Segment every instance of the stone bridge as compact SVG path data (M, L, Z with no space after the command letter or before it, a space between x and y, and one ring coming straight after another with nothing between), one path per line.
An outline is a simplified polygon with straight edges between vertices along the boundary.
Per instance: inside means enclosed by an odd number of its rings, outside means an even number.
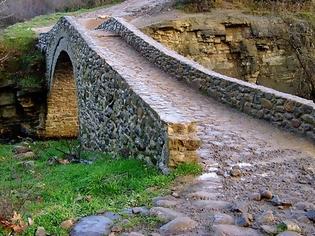
M112 17L105 20L86 19L82 20L70 17L65 17L60 19L50 32L41 35L40 40L41 46L46 54L48 86L49 90L47 112L43 136L51 138L60 137L79 137L84 148L115 153L125 156L134 156L158 166L163 170L183 162L194 162L209 155L215 155L222 143L226 144L224 151L228 154L230 150L238 150L240 155L245 155L249 150L258 150L270 144L270 138L276 136L280 143L287 147L305 142L313 142L315 138L315 104L311 101L225 76L206 69L198 64L173 52L144 34L134 26L122 19ZM306 141L299 136L307 136L310 141Z

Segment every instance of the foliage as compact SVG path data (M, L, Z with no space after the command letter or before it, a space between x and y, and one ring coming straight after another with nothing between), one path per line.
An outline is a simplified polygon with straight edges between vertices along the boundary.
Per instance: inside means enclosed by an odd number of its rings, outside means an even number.
M166 177L153 167L149 167L140 161L132 159L114 159L106 154L94 152L82 152L82 158L93 160L93 164L49 164L50 157L62 157L63 153L58 150L68 151L68 144L63 141L49 141L47 142L36 142L30 145L36 156L33 167L26 167L21 161L14 157L11 145L0 145L0 194L2 199L13 204L8 213L15 211L22 215L24 222L28 222L29 217L34 223L26 229L24 235L34 235L35 228L42 226L53 235L67 235L66 231L62 230L59 226L62 221L107 210L117 212L126 207L146 205L150 206L152 197L162 194L176 177L189 174L195 174L199 173L200 168L193 165L183 165ZM153 219L147 224L154 224L155 220Z

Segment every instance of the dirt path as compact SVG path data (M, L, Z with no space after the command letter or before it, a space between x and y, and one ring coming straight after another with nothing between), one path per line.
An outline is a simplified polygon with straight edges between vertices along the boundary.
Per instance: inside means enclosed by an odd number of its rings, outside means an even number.
M199 125L199 135L204 144L199 151L205 171L203 175L195 179L179 180L174 187L171 195L162 197L153 201L154 207L149 211L151 215L159 216L167 224L152 230L141 226L135 229L137 233L128 235L148 235L152 233L159 233L163 235L259 235L277 234L276 230L284 230L284 226L299 233L283 234L281 235L315 235L314 223L310 220L315 209L315 144L305 139L278 129L266 122L254 119L244 114L238 112L198 93L194 90L172 78L148 62L120 38L107 33L93 30L93 26L100 23L94 19L99 15L109 15L125 17L134 21L150 14L156 14L163 9L167 9L170 1L165 0L157 1L128 0L121 4L81 16L78 21L85 26L90 36L102 50L103 56L109 64L125 77L127 81L142 98L156 110L176 120L183 118L197 121ZM121 231L112 233L112 235L119 235ZM283 221L281 226L275 226ZM263 192L268 189L272 192Z

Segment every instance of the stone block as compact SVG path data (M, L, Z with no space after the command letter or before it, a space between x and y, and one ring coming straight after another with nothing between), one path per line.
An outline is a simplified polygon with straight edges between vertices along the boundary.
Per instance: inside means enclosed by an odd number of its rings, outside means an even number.
M10 92L0 92L0 106L10 105L15 104L16 100L15 102L15 94Z

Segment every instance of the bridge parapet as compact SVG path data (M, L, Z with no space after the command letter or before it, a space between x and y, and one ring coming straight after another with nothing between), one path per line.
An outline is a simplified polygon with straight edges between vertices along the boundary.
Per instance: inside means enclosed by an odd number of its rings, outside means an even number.
M209 70L203 67L197 63L182 56L160 44L123 19L111 17L97 28L116 33L120 36L148 60L167 73L180 80L184 81L193 86L204 94L214 98L219 101L227 104L241 111L257 118L266 120L278 126L287 130L305 135L314 140L315 140L315 105L312 101L288 94L283 93L272 89L257 85L248 83L237 79L228 77Z

